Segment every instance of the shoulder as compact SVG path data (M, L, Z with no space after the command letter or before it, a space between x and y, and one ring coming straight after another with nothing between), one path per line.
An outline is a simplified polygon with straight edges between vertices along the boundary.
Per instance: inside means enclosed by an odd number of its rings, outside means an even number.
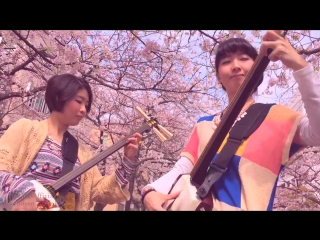
M18 120L11 125L20 125L24 124L29 125L35 121L36 120L33 120L25 118L22 118Z
M298 117L304 116L303 115L286 106L280 105L281 104L277 104L273 106L272 106L269 112L270 117L271 117L275 120L282 120L286 119L290 120L295 119Z
M12 123L8 129L9 130L16 130L25 131L31 129L33 127L39 126L40 125L40 121L36 120L33 120L25 118L22 118L16 121L17 122Z
M24 141L29 142L29 138L34 138L40 135L44 132L39 128L40 124L40 122L35 120L25 119L27 118L22 118L11 124L7 130L5 131L1 137L1 144L4 144L4 142L9 142L13 140L13 138L15 142Z

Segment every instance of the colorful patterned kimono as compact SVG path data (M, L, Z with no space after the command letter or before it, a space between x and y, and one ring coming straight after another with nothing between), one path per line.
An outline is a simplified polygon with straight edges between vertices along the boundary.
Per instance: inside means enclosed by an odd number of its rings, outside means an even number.
M283 167L289 163L291 156L303 148L293 142L294 135L300 120L303 116L285 107L278 105L274 105L270 110L264 121L256 131L245 141L240 146L235 155L229 164L227 170L217 182L213 185L214 205L214 210L272 210L278 177ZM194 128L190 138L186 146L181 155L187 157L195 164L203 151L214 131L212 126L214 115L200 118ZM225 139L217 154L220 152L227 139Z

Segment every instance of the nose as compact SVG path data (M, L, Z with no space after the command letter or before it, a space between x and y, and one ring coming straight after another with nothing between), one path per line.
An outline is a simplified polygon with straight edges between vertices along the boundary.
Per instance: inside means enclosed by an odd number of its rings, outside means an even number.
M236 59L235 58L232 62L232 71L237 71L241 70L241 66L238 60Z
M81 104L80 112L83 114L86 114L86 110L87 112L85 104Z

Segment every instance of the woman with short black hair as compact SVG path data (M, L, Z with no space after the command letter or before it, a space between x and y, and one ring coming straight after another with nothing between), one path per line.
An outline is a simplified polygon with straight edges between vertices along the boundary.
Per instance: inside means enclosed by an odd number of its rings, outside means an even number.
M34 184L29 180L35 180L44 185L50 185L60 177L63 166L62 148L63 140L69 126L76 126L90 112L93 95L88 82L71 74L60 74L49 79L45 94L45 100L51 115L43 121L31 120L23 118L13 123L0 139L0 197L4 203L11 204L13 210L37 210L38 202L44 200L36 196ZM93 202L104 204L113 204L128 200L130 195L126 187L137 161L136 154L142 137L138 132L128 139L128 143L124 148L124 157L121 165L112 175L102 177L96 165L71 182L69 191L65 197L63 209L68 210L88 210L93 207ZM75 168L93 157L91 152L79 144Z

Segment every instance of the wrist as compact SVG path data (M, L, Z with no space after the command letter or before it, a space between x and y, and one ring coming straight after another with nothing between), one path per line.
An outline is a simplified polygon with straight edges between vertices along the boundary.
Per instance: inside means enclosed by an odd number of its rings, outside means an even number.
M139 162L138 158L134 157L134 160L133 160L126 156L125 155L122 159L122 163L132 169L132 170L139 166L140 163Z
M132 162L135 163L139 162L139 159L138 158L134 156L135 157L130 157L124 156Z
M309 64L306 60L301 57L301 60L296 63L292 68L293 71L296 72L308 66Z
M156 192L155 188L154 188L150 186L148 186L144 187L141 191L141 201L144 205L144 200L147 194L154 191Z

